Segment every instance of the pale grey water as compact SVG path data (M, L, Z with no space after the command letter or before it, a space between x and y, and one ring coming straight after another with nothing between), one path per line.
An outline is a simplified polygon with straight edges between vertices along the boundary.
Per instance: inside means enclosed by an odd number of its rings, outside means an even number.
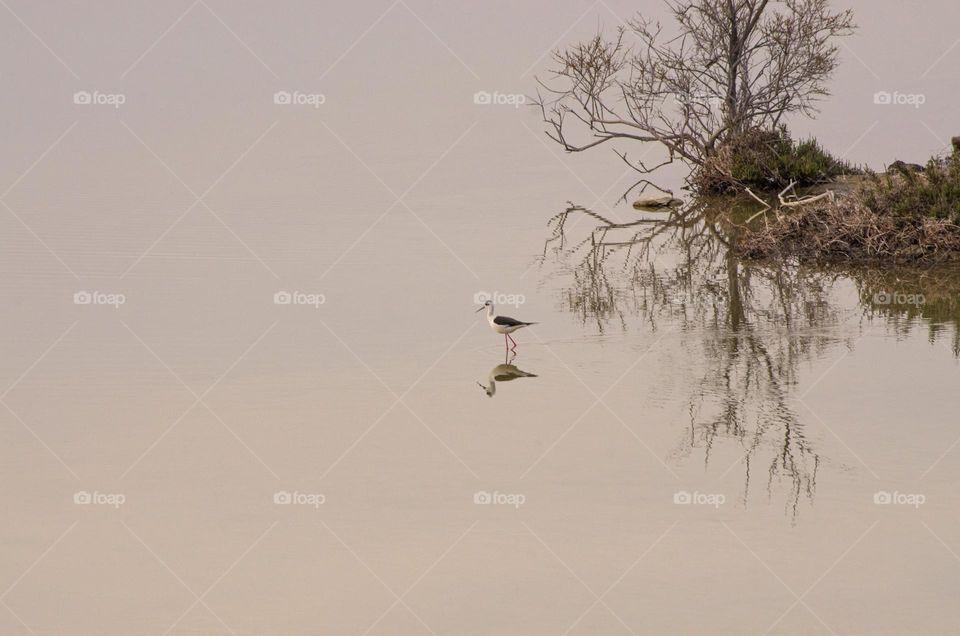
M2 18L5 144L0 219L4 302L0 378L4 522L0 526L0 633L532 634L955 633L959 563L956 271L821 270L737 263L695 220L680 235L666 230L647 253L590 246L624 241L630 230L598 232L599 220L572 211L559 242L555 217L573 203L621 223L664 218L615 203L633 180L613 152L566 156L545 140L533 109L472 103L476 91L530 94L545 51L650 3L434 4L406 1L349 8L318 4L128 3L98 7L9 1ZM855 5L861 31L846 43L830 100L817 120L794 125L857 162L918 161L946 146L957 95L956 6L946 2ZM473 311L475 293L522 294L524 303L501 311L540 324L519 332L515 368L538 376L497 382L492 399L481 386L504 360L502 342ZM880 90L926 94L922 109L875 106L871 95ZM121 108L72 103L78 89L126 95ZM320 108L273 104L278 90L324 94ZM278 291L323 294L320 307L273 304ZM81 291L124 294L122 307L74 304ZM882 292L925 295L921 309L873 301ZM122 506L73 503L79 491L123 495ZM478 491L523 496L522 506L474 504ZM280 491L326 497L319 506L274 504ZM881 491L924 498L920 506L873 503ZM680 505L685 493L720 505ZM672 168L662 180L676 189L683 175Z

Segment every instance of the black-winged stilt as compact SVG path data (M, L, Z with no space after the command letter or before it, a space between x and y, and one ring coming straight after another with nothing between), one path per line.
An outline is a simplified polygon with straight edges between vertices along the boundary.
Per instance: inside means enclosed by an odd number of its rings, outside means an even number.
M538 324L534 322L523 322L510 317L505 316L495 315L495 309L492 301L487 300L482 307L478 308L477 312L487 309L487 319L492 329L496 332L504 335L506 348L516 349L517 344L509 334L529 325ZM513 345L512 348L507 344L508 338Z

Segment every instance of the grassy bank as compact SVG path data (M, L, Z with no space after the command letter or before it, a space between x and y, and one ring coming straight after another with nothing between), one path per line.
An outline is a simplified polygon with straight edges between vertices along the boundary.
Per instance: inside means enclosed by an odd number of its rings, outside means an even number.
M955 152L948 158L932 158L921 170L901 163L883 174L867 173L861 178L857 187L832 199L822 199L805 205L776 209L751 223L741 236L736 249L744 256L751 258L792 257L813 261L928 263L960 260L960 153Z
M832 182L840 176L862 174L861 170L847 162L832 156L813 139L798 141L794 140L784 126L773 130L757 130L747 131L724 144L699 167L692 176L690 186L699 193L709 195L737 193L749 188L755 192L778 192L791 183L799 187L805 187Z

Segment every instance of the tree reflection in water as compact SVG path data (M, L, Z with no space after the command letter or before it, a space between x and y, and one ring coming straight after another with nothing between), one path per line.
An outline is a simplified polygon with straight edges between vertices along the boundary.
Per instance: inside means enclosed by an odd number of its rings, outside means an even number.
M625 330L637 317L656 329L666 322L686 334L683 345L702 365L692 379L686 406L690 416L689 433L679 442L678 456L701 455L706 469L721 444L735 442L744 458L742 503L749 502L756 462L764 463L767 496L786 485L786 509L795 519L802 501L813 502L821 456L810 447L797 416L798 405L791 395L800 362L821 356L838 343L836 327L844 316L826 301L835 275L805 271L799 267L766 267L740 262L729 249L736 230L703 204L657 213L639 213L636 220L622 224L573 204L549 220L552 236L546 241L543 256L568 267L573 279L563 304L602 333L615 326ZM580 225L586 236L575 243L570 237Z
M813 503L817 473L823 458L809 444L797 414L803 407L796 392L800 364L836 355L837 346L852 350L864 321L880 320L902 338L918 329L926 329L929 340L945 339L956 357L960 355L960 266L921 269L905 267L812 267L794 263L757 263L738 260L731 248L740 228L732 219L744 219L756 209L738 210L705 201L662 212L636 212L632 222L616 222L594 211L572 204L547 222L552 234L545 242L541 263L553 262L571 275L573 281L565 290L564 307L603 334L613 328L625 330L638 319L654 330L668 324L686 334L682 342L690 360L696 361L685 406L690 418L689 430L678 445L677 456L702 455L705 469L726 444L737 443L743 477L742 504L750 502L751 478L758 463L763 465L767 495L773 499L775 490L784 489L786 513L796 520L801 502ZM855 290L860 304L837 302L836 288L841 283Z

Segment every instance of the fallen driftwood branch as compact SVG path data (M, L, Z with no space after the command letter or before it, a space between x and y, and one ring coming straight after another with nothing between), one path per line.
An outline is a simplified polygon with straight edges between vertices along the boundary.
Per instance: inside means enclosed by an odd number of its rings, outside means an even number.
M816 190L817 194L797 195L793 181L770 200L771 209L763 202L764 225L754 223L739 234L733 248L739 255L754 259L791 258L811 262L910 263L921 265L942 262L960 262L960 216L957 212L956 184L960 181L960 142L957 153L952 158L931 160L922 176L906 170L860 179L857 187L835 182L831 188ZM748 194L755 200L761 198L748 190Z
M835 200L835 194L833 190L828 190L818 195L809 195L800 199L795 193L788 196L795 200L791 201L786 200L787 193L793 191L796 184L796 181L791 181L789 185L778 194L778 198L781 207L793 208L812 203L825 199L830 199L833 203Z
M829 190L817 195L812 195L790 202L785 202L781 200L781 207L785 207L792 208L816 202L821 200L828 199L832 202L836 201L834 191Z
M745 189L748 194L754 199L760 203L765 206L764 209L771 209L769 203L760 198L759 198L749 187Z
M794 208L817 202L823 200L828 199L832 202L836 201L834 190L828 190L817 195L809 195L799 199L795 194L787 194L795 188L795 181L790 181L792 182L777 195L779 200L780 208ZM747 219L744 224L748 224L755 219L773 208L769 203L758 196L749 188L745 188L746 193L759 203L765 207Z
M745 189L748 194L754 199L760 203L765 207L759 211L746 220L745 224L749 224L752 220L769 210L771 207L769 203L760 198L748 188Z
M796 184L796 181L791 181L778 195L778 199L782 205L786 203L784 197L788 192L793 191ZM797 198L795 194L791 195L795 200Z

